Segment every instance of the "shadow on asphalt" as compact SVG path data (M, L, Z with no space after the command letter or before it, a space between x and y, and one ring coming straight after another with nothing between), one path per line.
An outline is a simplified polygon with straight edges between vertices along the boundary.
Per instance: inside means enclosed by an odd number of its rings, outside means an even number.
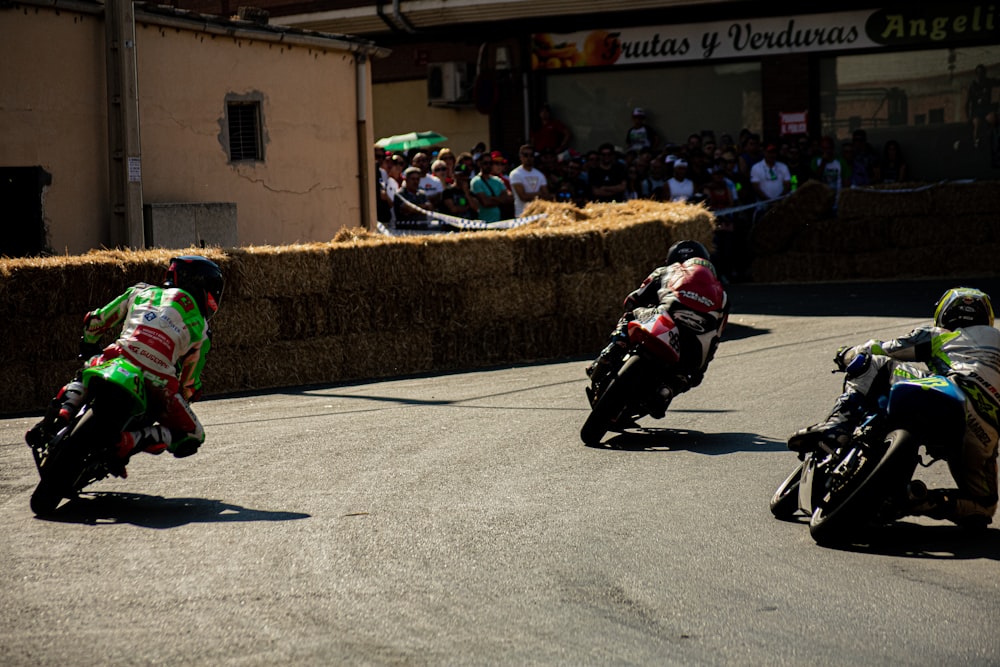
M592 448L621 451L654 452L689 451L712 456L730 454L738 452L764 452L787 451L786 442L750 433L706 433L692 430L649 427L641 427L616 434Z
M293 512L278 512L245 508L237 505L216 500L197 498L167 498L142 494L111 492L95 492L82 494L64 505L52 515L43 520L90 525L109 524L129 524L147 528L162 529L173 528L193 523L264 521L282 521L309 518L308 514Z
M736 284L727 288L731 298L733 314L761 314L784 315L909 317L932 319L935 303L947 289L958 286L976 287L985 291L995 298L1000 298L1000 277L983 277L892 281L886 281L804 284Z
M1000 561L1000 529L994 528L976 531L964 529L952 524L928 525L900 521L879 530L867 540L867 544L835 547L840 550L884 556L947 560L964 560L986 558Z

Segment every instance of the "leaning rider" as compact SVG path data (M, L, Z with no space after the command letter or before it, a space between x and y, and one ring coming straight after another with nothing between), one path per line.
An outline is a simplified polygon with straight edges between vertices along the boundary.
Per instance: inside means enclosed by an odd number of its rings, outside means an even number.
M611 341L585 371L596 386L620 368L628 349L628 323L633 320L644 320L659 312L671 314L680 332L680 360L675 373L668 377L659 392L663 403L650 414L658 418L662 416L673 397L700 384L717 348L730 308L728 296L710 260L708 250L698 241L682 240L670 246L665 264L652 272L639 287L625 298L623 315L611 335Z
M994 314L989 296L978 289L960 287L947 290L936 304L934 324L918 327L905 336L885 342L871 340L861 345L839 350L835 361L846 374L843 391L826 421L797 431L789 438L788 447L795 452L811 451L821 445L846 444L868 406L869 397L883 396L894 381L928 376L929 372L908 362L921 362L934 374L951 376L966 395L966 429L961 449L948 455L949 469L959 488L931 490L927 497L915 500L908 513L949 520L957 524L972 527L984 527L990 523L997 507L998 497L997 456L1000 431L1000 331L993 327Z
M202 372L210 346L209 320L219 308L224 285L223 275L217 264L202 256L180 256L170 260L162 287L139 282L103 307L86 314L80 354L88 368L122 356L144 369L147 382L148 413L156 417L156 424L123 434L118 446L120 468L112 471L120 477L126 477L125 465L132 453L142 450L155 454L168 450L178 458L194 454L205 439L204 429L188 403L200 397ZM25 435L31 447L40 447L67 424L85 400L85 390L79 376L64 387L52 401L45 417ZM102 336L120 325L121 329L117 339L102 350L98 344Z

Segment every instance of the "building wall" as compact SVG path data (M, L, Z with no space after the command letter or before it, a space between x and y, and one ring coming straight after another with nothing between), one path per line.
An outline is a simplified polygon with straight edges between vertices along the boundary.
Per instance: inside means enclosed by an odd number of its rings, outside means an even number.
M356 54L335 44L294 44L242 28L226 35L201 31L198 23L179 28L137 15L136 32L142 191L144 203L232 202L237 204L237 237L242 245L329 241L340 228L369 225L365 211L374 211L374 185L361 172L362 159L371 160L370 78L364 74L368 123L359 123ZM80 11L25 5L0 9L0 167L40 167L52 178L41 200L47 247L57 253L79 254L110 243L108 128L104 22L100 9L80 5ZM264 160L256 162L229 163L224 137L227 96L258 95L262 106ZM3 215L10 224L28 224Z
M374 84L373 88L373 108L374 134L376 138L416 131L436 131L448 137L448 141L441 144L451 148L456 154L469 150L480 141L490 144L489 116L481 114L473 107L467 106L452 108L427 106L427 83L425 79Z
M340 228L363 225L358 173L355 66L354 57L348 53L227 36L205 34L146 24L136 29L145 203L236 201L240 244L279 244L330 240ZM227 94L239 96L255 95L261 98L264 161L231 163L223 140Z
M0 125L0 167L42 167L51 177L51 185L45 189L43 213L50 247L56 252L74 254L108 243L108 169L105 68L103 20L100 16L37 8L0 10Z

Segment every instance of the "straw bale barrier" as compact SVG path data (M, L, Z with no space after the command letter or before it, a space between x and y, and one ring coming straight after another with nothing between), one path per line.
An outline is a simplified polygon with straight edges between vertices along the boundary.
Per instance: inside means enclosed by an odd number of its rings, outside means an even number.
M751 237L754 281L763 282L864 280L901 278L997 275L996 257L1000 248L1000 181L936 184L913 183L842 191L836 204L833 190L812 180L773 207L756 222Z
M220 264L228 280L221 310L213 321L213 347L204 375L207 395L527 362L598 351L618 317L622 298L664 259L669 244L686 237L710 244L713 220L705 208L648 202L594 205L582 210L567 204L536 202L527 213L548 212L547 219L513 230L390 238L358 228L341 231L331 242L287 246L129 251L103 250L80 256L10 259L0 257L0 303L6 316L0 322L6 362L0 389L0 413L38 411L73 374L84 313L107 302L136 282L160 282L169 257L184 253L204 254Z
M5 362L0 391L0 413L37 412L77 369L76 357L83 315L141 281L159 283L169 257L186 252L203 254L218 262L228 278L222 308L213 322L213 348L204 375L207 395L509 364L597 353L618 317L623 297L663 260L670 243L687 237L710 245L714 218L702 207L665 203L595 204L581 210L570 204L533 202L526 213L548 213L544 220L512 230L394 238L379 235L360 228L343 230L330 242L286 246L132 251L103 250L80 256L0 259L0 326ZM957 184L923 189L916 193L842 192L836 214L832 215L833 194L819 183L807 183L758 221L752 239L755 280L768 282L873 279L942 275L957 265L941 258L961 257L964 270L982 275L995 273L993 258L1000 249L1000 183Z

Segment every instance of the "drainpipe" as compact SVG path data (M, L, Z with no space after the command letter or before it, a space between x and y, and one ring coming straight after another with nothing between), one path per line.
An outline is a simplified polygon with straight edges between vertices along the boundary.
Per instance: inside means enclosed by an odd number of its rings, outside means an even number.
M400 26L409 33L413 34L417 33L417 29L410 22L402 13L401 8L401 0L393 0L393 14Z
M356 57L357 140L359 173L359 195L361 219L362 226L369 230L376 229L375 213L377 209L375 205L376 188L375 177L377 167L374 163L372 129L368 121L369 101L368 97L369 77L367 56L360 52Z

